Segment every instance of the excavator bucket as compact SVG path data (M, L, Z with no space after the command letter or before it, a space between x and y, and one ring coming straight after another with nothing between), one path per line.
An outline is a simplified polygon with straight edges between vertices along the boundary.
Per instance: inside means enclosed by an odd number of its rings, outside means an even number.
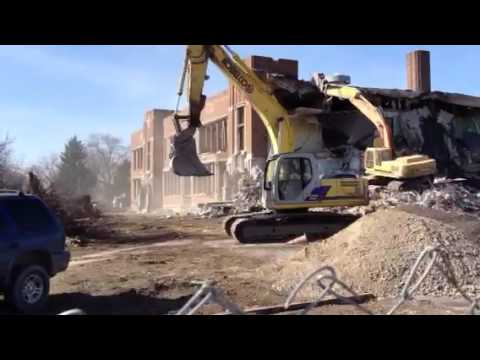
M196 177L211 176L213 175L201 162L197 154L196 143L193 136L196 130L194 127L190 127L173 136L171 143L172 147L170 155L172 170L178 176L187 177L192 176Z

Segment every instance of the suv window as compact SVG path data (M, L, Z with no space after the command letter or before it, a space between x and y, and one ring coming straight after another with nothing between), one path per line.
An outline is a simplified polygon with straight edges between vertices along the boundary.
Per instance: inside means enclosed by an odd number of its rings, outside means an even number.
M303 190L310 184L313 176L312 167L309 159L301 158L285 158L280 160L278 177L279 195L280 200L292 201L298 198L298 196L302 194Z
M48 211L40 201L36 199L14 199L6 201L6 207L17 227L20 231L29 232L43 232L52 228L54 224Z

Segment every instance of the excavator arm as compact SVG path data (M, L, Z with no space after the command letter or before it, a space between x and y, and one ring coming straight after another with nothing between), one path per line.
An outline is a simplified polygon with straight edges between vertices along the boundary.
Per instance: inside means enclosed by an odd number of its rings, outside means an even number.
M392 137L391 130L380 110L376 107L362 94L360 90L354 87L346 85L327 84L323 90L325 94L329 96L347 100L365 116L370 121L374 124L383 142L383 147L392 151Z
M324 93L330 96L348 100L365 116L374 124L383 143L383 147L375 147L367 148L365 152L365 173L372 179L376 178L393 179L398 181L392 183L399 188L406 184L420 184L428 178L433 176L437 171L436 161L428 156L417 154L395 158L394 154L391 128L387 123L381 111L376 107L363 95L359 89L350 86L326 83L323 89Z
M193 138L196 129L201 126L200 114L205 104L205 98L203 91L209 61L215 64L224 75L234 84L243 91L262 121L268 133L273 154L290 152L294 150L295 133L288 112L273 95L271 87L243 62L239 56L226 46L216 45L187 45L184 70L180 87L179 95L182 94L184 82L186 79L189 105L189 115L180 115L176 112L174 116L176 133L173 139L172 166L174 173L180 176L200 176L211 175L201 164L196 153L196 147ZM188 119L188 125L187 129L182 129L178 121Z

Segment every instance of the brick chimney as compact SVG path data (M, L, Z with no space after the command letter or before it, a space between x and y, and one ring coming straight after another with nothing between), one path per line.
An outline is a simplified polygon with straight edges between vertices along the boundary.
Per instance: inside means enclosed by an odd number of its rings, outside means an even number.
M424 93L431 91L431 81L430 58L430 54L428 51L418 50L407 54L406 64L407 62L407 89Z

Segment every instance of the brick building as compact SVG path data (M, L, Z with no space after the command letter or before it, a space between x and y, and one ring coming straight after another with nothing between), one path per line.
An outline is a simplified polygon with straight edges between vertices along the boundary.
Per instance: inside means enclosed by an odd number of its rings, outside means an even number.
M263 169L268 152L268 136L260 119L242 92L231 83L226 90L208 97L201 118L203 125L196 134L197 148L201 161L214 173L214 177L188 178L175 176L169 167L170 138L175 134L172 118L173 110L154 110L146 113L142 129L131 135L132 173L131 181L132 207L137 210L174 209L187 209L195 207L198 203L229 201L236 190L236 184L239 174L251 171L256 165ZM252 56L245 62L261 76L267 73L281 74L296 79L298 75L298 61L284 59L274 60L268 57Z
M230 201L238 189L238 182L242 174L250 172L257 166L263 169L268 151L268 138L263 124L241 91L230 84L227 89L208 98L202 116L203 127L196 134L198 151L201 160L216 175L202 178L183 178L175 176L169 168L170 139L174 132L171 110L153 110L146 113L143 128L132 134L131 139L132 174L131 179L132 208L139 210L174 209L190 209L201 203ZM441 173L456 177L465 177L480 185L480 98L466 95L431 91L430 54L424 51L416 51L406 55L407 90L370 88L359 88L366 98L381 109L392 130L395 151L399 154L423 153L434 158ZM324 130L329 130L329 120L335 129L332 138L342 133L349 139L362 139L360 147L373 146L375 137L375 127L369 122L353 120L363 116L354 110L346 111L343 104L337 104L341 107L329 114L329 119L323 119ZM266 57L253 56L245 62L260 75L278 73L294 79L298 79L298 62L293 60L276 60Z

